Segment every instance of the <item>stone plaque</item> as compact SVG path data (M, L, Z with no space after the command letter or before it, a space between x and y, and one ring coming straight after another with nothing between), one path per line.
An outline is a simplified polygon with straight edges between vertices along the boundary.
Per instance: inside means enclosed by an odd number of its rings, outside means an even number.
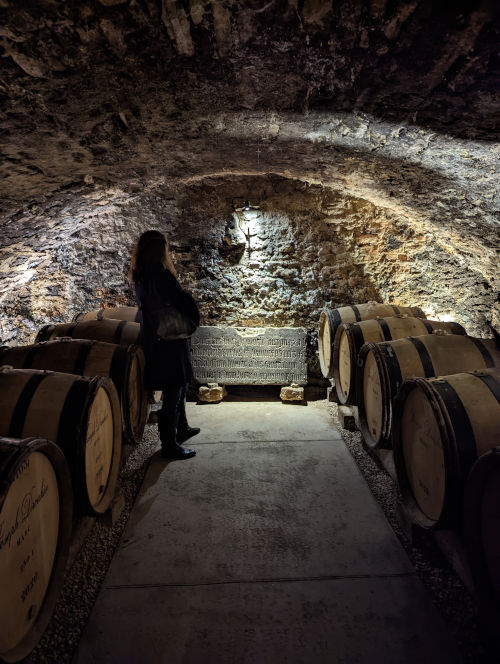
M286 385L292 383L307 384L306 341L306 330L302 328L253 328L201 326L191 338L193 368L196 379L201 383L216 382L222 384Z

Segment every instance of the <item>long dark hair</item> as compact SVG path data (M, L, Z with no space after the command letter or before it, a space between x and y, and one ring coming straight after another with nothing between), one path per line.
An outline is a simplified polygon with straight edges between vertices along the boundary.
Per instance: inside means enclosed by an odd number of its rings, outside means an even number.
M161 269L167 269L177 278L177 274L173 264L167 240L164 234L159 231L154 230L150 230L143 233L139 238L132 252L130 277L135 283Z

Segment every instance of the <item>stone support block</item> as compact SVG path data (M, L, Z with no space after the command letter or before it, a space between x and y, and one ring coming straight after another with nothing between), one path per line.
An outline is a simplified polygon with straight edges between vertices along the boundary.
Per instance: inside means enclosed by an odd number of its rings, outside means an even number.
M338 407L338 415L341 427L345 429L351 431L357 430L357 414L355 411L355 407L351 407L340 405Z
M281 400L285 402L289 402L304 401L304 388L293 382L290 386L286 386L281 388L280 395Z
M221 386L216 383L208 383L208 386L201 386L199 389L199 400L205 402L210 403L214 403L219 402L227 395L227 391L225 386Z
M336 390L334 383L334 382L333 378L331 381L331 385L327 390L327 398L329 402L338 404L339 402L338 396Z

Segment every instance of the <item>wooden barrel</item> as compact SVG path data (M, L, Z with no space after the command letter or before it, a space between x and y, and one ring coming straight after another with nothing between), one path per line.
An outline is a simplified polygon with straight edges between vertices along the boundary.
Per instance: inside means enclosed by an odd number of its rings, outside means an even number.
M396 317L378 318L364 321L357 323L343 323L338 327L334 342L334 369L335 387L340 404L356 404L358 400L356 393L356 385L355 378L358 354L364 343L371 342L377 343L412 336L431 334L439 330L451 334L466 334L465 328L455 322L442 322L401 315Z
M118 476L121 454L121 415L118 395L111 379L104 377L82 377L65 373L1 367L0 372L0 435L18 438L40 436L53 441L61 448L69 466L72 479L75 511L81 514L103 513L109 506L113 498Z
M139 343L140 327L139 323L109 319L103 320L93 320L76 323L72 323L50 324L43 327L38 333L36 338L36 342L48 341L60 337L71 337L75 339L88 339L101 341L121 345L131 345Z
M393 448L395 465L405 511L413 522L425 528L459 527L462 520L462 507L466 478L473 464L480 455L500 444L500 370L492 371L462 373L434 378L412 378L404 383L394 402Z
M138 345L123 346L92 340L66 338L31 345L15 347L0 347L0 364L8 365L19 368L43 369L86 376L109 376L115 384L121 404L124 442L138 443L142 438L147 417L148 394L144 387L145 358L142 349Z
M468 476L465 489L463 513L463 532L479 609L479 620L490 646L497 655L500 650L500 635L498 629L500 618L500 447L496 447L481 456L474 464Z
M382 317L390 317L404 314L418 318L427 318L424 313L419 307L411 307L381 304L373 302L368 303L341 307L336 309L324 309L320 316L318 337L319 357L321 370L324 377L329 378L334 378L334 342L337 329L342 323L357 322Z
M63 580L70 540L72 521L72 493L70 476L64 456L55 443L37 438L18 440L0 437L0 658L7 662L16 662L28 655L38 642L44 631L53 611Z
M72 319L77 322L92 320L112 319L133 322L140 322L140 318L137 307L125 306L120 307L104 308L87 312L80 312Z
M482 370L500 366L500 351L496 349L495 340L487 340L458 335L432 335L404 338L389 342L365 344L359 353L356 380L356 392L358 399L360 426L365 442L372 447L389 443L392 423L392 402L398 390L406 379L413 377L434 377L467 371Z

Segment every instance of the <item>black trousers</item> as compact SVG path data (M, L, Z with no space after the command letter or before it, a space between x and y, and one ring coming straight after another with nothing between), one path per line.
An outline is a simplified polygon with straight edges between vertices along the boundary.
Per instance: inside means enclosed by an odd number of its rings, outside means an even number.
M184 409L184 400L186 397L187 389L187 385L176 385L173 387L168 387L163 390L163 401L160 412L158 413L159 417L165 418L166 420L175 421L179 415Z
M187 424L185 412L185 399L188 385L176 386L168 387L163 390L163 398L162 407L158 414L158 421L161 439L165 436L169 438L175 435L179 423L180 427L185 428Z

